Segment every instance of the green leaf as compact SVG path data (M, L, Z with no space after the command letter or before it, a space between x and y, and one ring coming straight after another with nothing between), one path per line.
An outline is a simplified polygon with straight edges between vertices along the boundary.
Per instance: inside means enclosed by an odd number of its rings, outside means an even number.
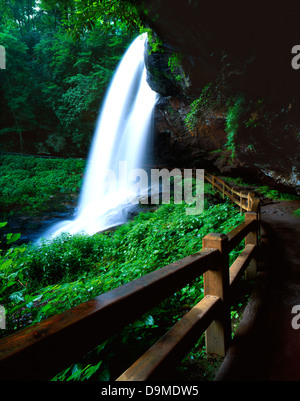
M10 298L11 301L17 303L23 301L24 301L24 300L23 296L21 292L16 292L12 294L11 294L9 298Z
M102 363L102 361L99 362L99 363L93 366L92 365L88 365L84 370L84 379L89 379L99 368Z
M5 269L9 266L10 266L11 262L11 260L9 259L1 263L0 268L0 270L4 270Z
M10 244L18 240L21 236L21 234L19 233L14 234L10 233L8 234L7 235L7 244Z
M145 321L144 319L145 324L150 326L154 325L154 320L153 316L149 315L145 318Z

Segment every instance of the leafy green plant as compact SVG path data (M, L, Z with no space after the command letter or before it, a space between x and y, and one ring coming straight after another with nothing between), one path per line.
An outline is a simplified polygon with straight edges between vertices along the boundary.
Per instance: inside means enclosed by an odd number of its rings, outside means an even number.
M1 110L0 133L2 150L17 152L53 154L67 156L86 156L95 126L100 106L114 71L133 37L138 35L140 25L135 7L125 2L112 1L98 2L96 7L92 4L88 5L80 1L76 2L70 1L55 4L52 0L37 1L33 0L26 5L22 2L8 2L0 6L0 42L6 49L8 68L0 74L1 92L0 96ZM64 28L64 22L69 24L78 40L74 41ZM74 30L74 24L80 24L79 20L85 26ZM93 28L90 32L87 25L91 24L93 19ZM80 35L79 29L83 27L84 37ZM87 21L85 12L89 14L91 20ZM101 13L108 9L109 14ZM95 17L95 13L99 14L99 19Z
M119 227L113 232L100 233L93 236L79 235L71 236L66 234L51 241L44 241L38 245L30 245L19 248L11 248L8 253L2 255L0 274L2 289L0 303L7 305L8 315L8 329L4 335L46 318L92 298L200 250L203 236L210 232L227 232L236 226L243 219L234 206L226 202L221 204L211 205L206 200L206 206L201 215L195 216L186 215L185 210L188 205L162 205L154 212L141 213L133 220ZM155 308L138 321L130 325L111 339L66 371L57 376L57 380L79 380L114 377L118 374L115 365L120 369L127 366L116 363L116 355L124 354L124 363L135 357L157 339L189 309L203 297L202 276Z
M248 121L245 122L245 126L248 128L256 128L262 124L255 119L256 118L250 117Z
M249 144L247 147L247 150L253 153L257 152L256 151L255 148L253 144Z
M299 196L295 194L281 192L278 190L265 185L258 184L254 182L249 183L245 179L238 177L223 177L225 181L235 183L236 185L240 185L244 187L251 187L251 188L255 187L256 191L260 194L268 198L276 200L295 200L299 199Z
M208 115L211 110L217 105L219 101L216 88L213 88L213 84L209 83L203 88L199 97L191 103L190 108L190 112L186 116L184 121L189 130L193 130L200 116L202 116L202 119L205 119L205 116Z
M241 120L241 116L245 104L245 100L243 96L239 96L234 99L233 104L229 106L227 114L225 131L227 132L227 141L225 145L228 150L229 150L231 154L230 158L233 160L236 154L236 149L235 140L238 133L239 127Z
M127 33L133 34L144 29L144 25L141 19L140 14L135 4L127 1L109 0L104 0L92 2L88 2L81 0L76 0L76 13L67 16L64 20L66 26L71 35L77 39L86 33L86 30L89 30L93 28L99 23L103 26L103 30L110 33L120 30Z
M17 261L22 255L25 250L24 246L19 247L11 247L2 255L3 252L0 248L0 304L4 306L6 310L6 314L11 312L10 305L11 300L18 297L18 290L20 290L20 286L23 286L22 279L23 279L22 270L17 268ZM7 245L11 245L20 238L20 234L7 233L6 236L6 241ZM0 222L0 229L6 226L8 222Z
M267 186L259 186L258 188L258 192L265 196L265 197L276 200L294 200L299 199L299 196L298 196L294 194L283 193L275 189L270 188Z
M182 53L172 53L169 58L168 61L168 65L173 75L174 73L175 77L175 80L179 82L183 82L187 80L187 78L181 65L182 61Z
M147 34L149 45L150 45L148 51L149 55L153 53L163 53L164 51L163 47L163 43L162 39L157 36L151 28L144 28L142 31L146 32Z
M18 214L26 212L28 214L37 214L53 208L53 196L56 195L56 200L67 195L78 194L81 186L83 172L85 164L84 160L78 159L48 159L24 156L6 155L0 157L0 186L1 212L5 214Z

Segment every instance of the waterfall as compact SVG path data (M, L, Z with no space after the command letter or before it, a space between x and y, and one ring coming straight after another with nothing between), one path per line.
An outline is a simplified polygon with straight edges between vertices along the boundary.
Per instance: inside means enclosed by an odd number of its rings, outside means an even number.
M152 113L156 100L157 95L149 86L146 81L146 70L144 60L144 53L145 35L136 38L125 53L115 73L105 98L97 123L88 158L77 210L73 221L64 221L54 225L43 237L54 237L64 232L72 234L79 233L86 233L90 235L113 226L126 222L129 210L134 206L130 201L137 196L134 184L125 180L121 181L119 175L125 166L128 172L142 165L146 149L147 138L151 129Z

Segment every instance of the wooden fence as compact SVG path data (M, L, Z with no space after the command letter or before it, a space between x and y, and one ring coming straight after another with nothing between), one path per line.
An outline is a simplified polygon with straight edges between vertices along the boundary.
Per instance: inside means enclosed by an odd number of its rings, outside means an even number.
M260 214L260 199L255 197L255 193L250 191L238 191L236 190L218 177L207 172L204 173L204 178L207 182L211 184L214 191L218 191L222 196L223 200L227 196L232 202L239 206L240 212L249 211L256 211ZM161 169L174 170L179 170L183 173L185 169L183 168L173 168L161 166L153 165L144 165L143 167L150 169L153 168L163 170ZM196 179L196 168L194 167L186 170L192 170L193 176Z
M219 178L211 174L205 173L205 179L211 184L213 189L219 191L223 198L223 200L226 195L231 201L239 206L241 212L246 211L255 211L259 212L259 206L260 202L259 198L256 198L254 192L237 191L231 187L225 182Z
M246 278L255 278L257 265L256 254L258 243L259 213L257 209L246 213L244 222L227 234L212 233L203 237L203 250L164 267L52 317L17 332L0 340L0 380L47 380L79 359L102 342L201 275L204 275L204 298L194 307L154 345L116 380L147 380L162 377L164 370L176 366L205 330L207 352L225 356L231 338L230 299L238 280L246 270ZM245 247L233 264L229 267L229 253L245 239ZM248 206L254 209L255 204L259 206L259 202L247 198ZM223 195L230 193L226 187Z

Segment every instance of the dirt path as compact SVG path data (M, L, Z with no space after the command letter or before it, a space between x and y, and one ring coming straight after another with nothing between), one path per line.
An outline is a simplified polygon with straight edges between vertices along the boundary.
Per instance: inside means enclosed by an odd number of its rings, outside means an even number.
M256 288L246 308L232 345L217 375L215 380L300 380L300 328L293 328L292 321L300 323L300 313L298 320L296 314L292 314L292 308L298 304L300 312L300 218L293 215L294 211L300 208L300 200L296 201L282 201L264 205L261 212L262 224L262 238L259 259L259 271Z

